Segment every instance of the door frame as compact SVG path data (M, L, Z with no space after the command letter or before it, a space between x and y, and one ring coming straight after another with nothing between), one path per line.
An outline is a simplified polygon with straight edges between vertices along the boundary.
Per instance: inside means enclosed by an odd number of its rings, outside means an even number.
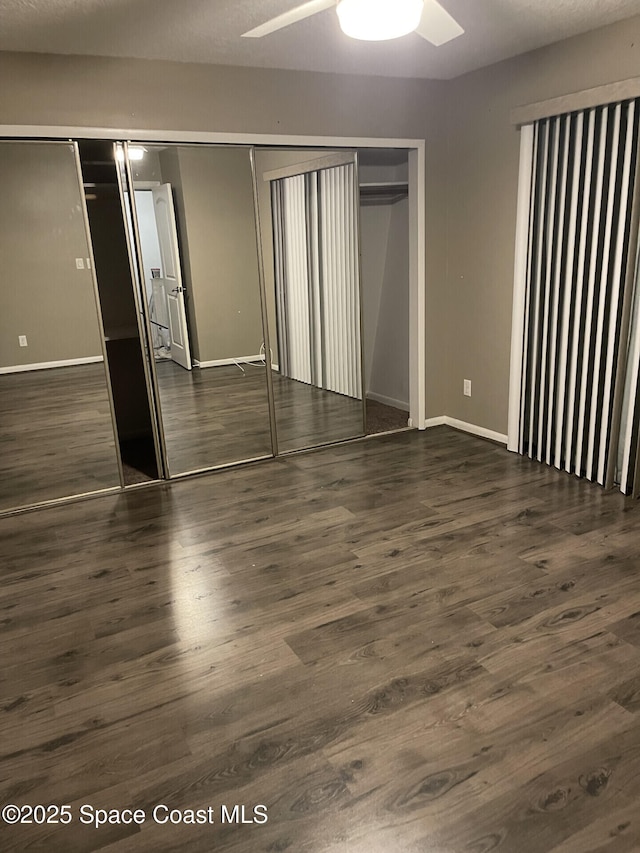
M133 140L137 142L200 143L249 147L256 146L342 149L407 148L409 171L408 190L409 212L409 392L410 412L409 425L422 430L426 429L426 230L426 143L422 139L287 135L246 133L216 133L197 131L144 130L131 128L104 128L70 126L18 125L0 125L0 137L30 139L100 139L127 142Z
M151 190L153 201L156 228L162 261L163 273L162 282L168 282L165 256L160 224L158 219L157 194L162 193L166 196L167 206L167 220L171 234L166 235L172 244L170 250L173 254L173 260L176 267L174 279L176 287L170 293L176 295L171 297L163 283L167 305L167 319L169 330L171 350L171 360L188 371L192 371L191 347L187 319L187 313L184 295L184 285L182 275L180 251L178 237L178 227L171 185L168 181ZM172 320L172 298L176 306L177 318L180 334L184 342L182 346L175 345L174 324ZM133 187L133 206L138 218L135 200L135 181ZM178 360L175 356L174 348L177 348L183 360ZM139 253L142 254L142 246Z

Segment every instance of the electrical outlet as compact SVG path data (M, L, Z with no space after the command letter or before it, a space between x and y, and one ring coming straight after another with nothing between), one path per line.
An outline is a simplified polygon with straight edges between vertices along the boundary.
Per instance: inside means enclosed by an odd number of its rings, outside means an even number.
M84 259L80 257L75 259L76 264L76 268L79 270L83 270L85 268Z
M18 338L20 347L28 347L27 338L25 335L19 335Z
M472 397L471 396L471 380L465 379L463 381L463 392L464 396Z

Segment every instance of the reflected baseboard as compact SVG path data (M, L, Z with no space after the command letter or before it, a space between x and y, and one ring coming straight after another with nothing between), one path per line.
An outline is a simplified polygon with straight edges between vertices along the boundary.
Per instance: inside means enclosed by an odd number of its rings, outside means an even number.
M103 361L103 355L95 356L73 359L69 359L46 362L24 364L0 367L0 374L7 374L40 370L88 364L93 363L98 363Z
M200 361L193 359L193 366L200 368L216 367L221 366L227 366L235 364L239 364L260 362L264 363L264 357L261 353L256 355L246 356L240 356L233 358L220 359L216 360Z
M388 406L405 411L409 411L410 407L408 402L385 396L372 391L367 391L366 397L373 400Z

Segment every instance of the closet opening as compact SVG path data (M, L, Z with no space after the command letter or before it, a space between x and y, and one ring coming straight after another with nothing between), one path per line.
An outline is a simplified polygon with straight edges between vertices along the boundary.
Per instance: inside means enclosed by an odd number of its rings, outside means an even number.
M123 214L123 201L118 172L117 149L112 141L84 140L78 143L86 205L92 242L93 255L111 384L115 419L123 472L124 486L157 479L161 476L148 376L147 355L140 329L140 314L134 287L135 277Z
M366 414L366 431L369 435L407 428L410 410L409 349L409 183L409 153L407 149L368 149L358 150L359 174L360 232Z

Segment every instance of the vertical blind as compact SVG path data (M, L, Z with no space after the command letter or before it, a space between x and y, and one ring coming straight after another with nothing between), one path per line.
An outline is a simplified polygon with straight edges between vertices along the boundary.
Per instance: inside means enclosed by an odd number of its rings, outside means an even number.
M637 231L634 203L637 164L639 112L637 101L629 101L538 121L534 130L524 289L524 309L518 447L520 453L604 485L619 482L623 491L631 491L637 448L637 396L640 343L634 324L629 322L634 301Z
M279 367L281 375L355 398L362 399L358 241L355 176L353 163L271 181Z

